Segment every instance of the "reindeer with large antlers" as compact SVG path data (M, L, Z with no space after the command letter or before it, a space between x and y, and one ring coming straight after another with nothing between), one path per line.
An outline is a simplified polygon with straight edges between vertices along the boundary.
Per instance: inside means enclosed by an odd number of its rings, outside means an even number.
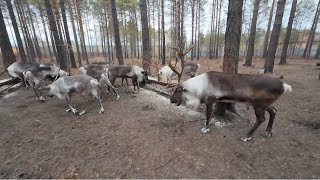
M193 44L190 48L185 51L183 51L183 49L175 47L170 47L173 49L177 52L177 56L180 58L177 59L176 57L175 67L174 67L169 60L168 65L170 67L172 71L176 73L178 76L178 84L181 80L181 78L184 71L185 63L185 59L184 61L185 56L194 46ZM180 59L181 65L181 70L180 72L175 68L177 63L178 59Z

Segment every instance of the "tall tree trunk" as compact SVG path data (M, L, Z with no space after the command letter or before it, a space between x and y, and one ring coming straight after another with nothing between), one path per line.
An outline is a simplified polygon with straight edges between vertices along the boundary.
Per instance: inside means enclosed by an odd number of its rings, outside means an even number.
M238 72L239 53L241 34L242 12L243 0L239 0L235 1L233 0L229 0L228 10L228 14L226 27L225 42L224 56L223 63L223 72L226 73L237 74ZM230 109L230 110L234 109L234 108L233 104L229 103L217 103L216 106L215 113L222 116L226 114L226 109Z
M161 18L160 20L161 14L161 10L162 4L161 6L162 0L159 0L157 6L158 4L158 57L159 61L160 61L162 57L161 54L161 24L162 26L161 22ZM154 50L156 49L154 44Z
M30 35L28 31L28 28L26 23L25 16L21 7L21 1L15 0L16 7L19 20L22 28L21 28L23 32L27 51L28 52L29 60L33 62L34 60L35 62L35 52L34 48Z
M3 15L2 13L1 6L0 7L0 45L2 56L3 61L3 65L5 69L10 66L10 65L16 61L16 59L13 52L10 41L6 28Z
M164 0L161 0L161 8L162 14L161 12L162 16L161 14L162 18L161 22L162 24L162 65L166 64L165 63L166 58L166 54L165 39L165 32L164 17Z
M239 50L240 46L241 30L241 24L243 0L233 1L234 0L229 0L228 13L225 38L225 47L224 51L223 68L223 72L236 74L238 72Z
M59 36L63 41L63 35L61 29L61 27L60 18L61 20L59 10L57 3L57 0L52 0L52 4L54 11L56 23Z
M201 16L200 18L201 10L201 2L202 1L198 0L198 39L197 44L198 42L197 49L197 60L199 60L200 54L200 24Z
M19 54L21 58L22 63L23 62L27 62L27 58L24 50L23 44L19 31L18 27L14 13L11 2L11 0L6 0L7 8L8 8L10 17L14 31L18 46L19 50Z
M213 53L212 55L213 51L212 53L213 49L212 51L213 39L213 30L214 22L215 6L215 1L213 1L212 6L211 22L210 31L209 47L208 53L209 55L209 59L213 59Z
M54 15L52 9L52 7L50 3L50 0L45 0L45 3L47 14L49 21L50 29L53 35L56 48L58 57L57 58L60 64L60 68L65 70L68 69L67 63L65 57L65 53L63 48L63 44L64 44L62 40L59 36Z
M108 57L109 65L111 61L111 57L113 59L111 56L112 50L112 44L111 47L110 46L110 42L112 43L112 41L110 41L109 32L108 29L110 29L109 23L107 23L111 21L106 20L110 18L106 16L108 15L107 12L106 8L104 13L105 17L106 31L107 43Z
M142 31L142 35L143 53L143 69L148 70L148 69L151 64L151 52L149 36L148 20L147 9L146 0L139 0L140 4L141 19Z
M98 38L97 37L98 35L96 29L96 25L94 25L95 41L97 54L98 58L100 56L99 51L99 47L97 41L98 43Z
M274 63L276 52L278 45L279 38L282 24L282 22L284 11L286 0L278 0L276 14L272 32L271 35L269 44L267 52L267 56L265 62L264 69L265 67L265 73L272 73L273 71Z
M87 51L86 44L84 36L83 24L81 14L80 7L80 3L79 1L81 0L76 0L77 15L80 31L80 40L82 43L83 52L81 53L84 53L84 57L86 61L87 64L89 64Z
M272 20L273 18L273 14L275 2L275 0L273 0L270 12L269 17L268 23L267 30L264 40L263 58L267 57L267 51L269 39L270 32Z
M215 53L215 57L218 58L219 52L219 47L220 31L220 27L221 21L220 23L221 13L221 9L222 3L220 0L219 9L219 13L218 17L217 30L216 46L215 49L216 47Z
M309 58L310 56L310 52L313 44L315 32L317 27L318 22L320 14L320 0L317 7L316 13L314 17L313 23L309 34L306 46L303 54L302 57L306 57Z
M76 46L77 53L79 66L81 67L82 66L81 57L78 41L76 30L76 29L74 21L74 17L72 8L71 3L71 1L69 0L67 0L68 5L68 9L71 22L73 33L74 39Z
M70 38L69 31L67 23L66 15L65 10L65 5L64 0L60 0L60 5L62 16L64 27L66 38L68 46L68 49L70 57L71 67L73 68L77 68L77 67L73 51L71 42Z
M94 58L94 53L92 44L92 40L90 30L88 24L89 21L88 16L88 10L86 10L87 12L85 14L85 23L87 36L87 40L89 47L89 51L92 57L93 56Z
M253 16L251 26L250 34L249 36L248 49L246 54L245 63L244 65L247 66L252 66L252 57L254 54L255 37L256 33L256 27L258 15L259 9L260 0L255 0L254 5L253 12Z
M40 49L38 40L34 26L33 19L33 17L31 13L30 8L28 3L26 3L27 8L30 20L31 27L33 32L34 39L36 51L39 59L41 62L42 58L42 54Z
M39 7L41 7L40 12L41 19L44 30L46 40L47 46L49 53L51 61L52 62L53 60L52 53L49 42L47 31L46 25L43 15L43 10L41 6Z
M121 44L119 28L119 24L117 14L117 12L115 0L111 0L112 17L113 21L114 34L116 49L116 56L120 65L124 64L123 59L122 49ZM148 19L147 18L145 22L148 23Z
M183 50L185 45L184 42L184 0L181 0L181 9L180 24L181 22L180 29L180 44L181 42L180 46Z
M320 54L320 42L319 44L316 52L315 59L318 59Z
M136 28L135 26L136 30L136 37L137 45L138 59L140 58L140 51L139 44L140 46L139 39L139 31L138 27L137 14L136 9L134 9L134 14L135 24Z
M195 0L192 0L192 10L191 8L192 14L192 33L191 40L191 44L194 45L194 24L195 10ZM191 59L193 62L194 54L194 49L195 49L194 47L191 51Z
M297 0L293 0L292 3L291 10L288 23L287 30L284 41L282 52L280 60L280 63L278 64L284 64L288 63L286 61L288 47L291 35L292 28L293 22L295 15L296 10Z

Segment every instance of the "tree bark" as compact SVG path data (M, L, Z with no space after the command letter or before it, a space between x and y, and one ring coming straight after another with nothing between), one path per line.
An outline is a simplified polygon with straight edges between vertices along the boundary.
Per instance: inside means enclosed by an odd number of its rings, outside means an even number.
M197 49L197 60L199 60L200 54L200 23L201 17L200 19L201 9L201 0L198 0L198 34Z
M239 0L235 1L233 0L229 0L228 13L226 28L225 41L224 57L223 62L223 72L225 73L229 73L234 74L238 73L239 52L241 35L242 12L243 0ZM215 114L220 115L225 115L227 109L234 111L234 105L230 103L217 103L216 105Z
M36 50L39 60L42 61L42 55L39 44L38 40L34 26L33 19L30 9L29 5L27 2L26 5L27 7L30 20L31 27L33 32L34 40Z
M82 43L83 52L81 53L84 53L84 59L85 59L87 64L89 64L88 58L87 47L86 49L86 44L84 36L83 24L82 19L80 7L80 3L79 1L81 0L76 0L77 15L80 31L80 40Z
M74 40L76 45L77 54L78 58L78 62L80 67L82 66L81 57L78 41L76 30L76 29L74 21L74 17L72 8L71 3L71 1L69 0L67 0L68 5L68 9L70 17L72 27L73 31Z
M3 15L2 13L1 6L0 7L0 46L2 55L3 63L4 68L7 69L10 65L16 61L16 59L13 52L10 41L6 28Z
M288 23L287 30L284 41L282 52L280 60L280 63L278 64L287 64L286 60L288 47L291 35L292 28L293 22L295 15L296 10L297 0L293 0L292 3L291 10Z
M110 0L111 2L112 16L113 22L114 34L116 49L116 56L120 65L124 64L123 59L122 49L121 44L119 28L119 24L117 14L117 12L115 0ZM148 19L146 19L147 24L148 23Z
M50 29L53 35L55 45L57 52L57 58L60 64L60 68L66 70L68 69L67 63L65 57L65 53L63 48L63 44L64 44L62 40L59 36L56 24L55 18L53 13L51 3L50 5L50 0L45 0L45 4L48 17L49 21Z
M277 7L275 19L273 27L267 52L267 56L265 62L264 69L265 67L265 73L273 73L274 63L276 52L278 45L279 38L282 24L282 22L284 11L286 0L279 0L277 4Z
M27 62L27 58L24 50L23 44L19 31L17 23L12 6L11 1L12 0L6 0L6 4L9 11L9 13L12 24L14 31L18 46L19 50L19 52L21 59L22 62Z
M35 52L34 48L30 35L28 31L28 28L26 23L25 16L21 7L21 1L15 0L16 7L19 20L22 28L21 28L24 35L24 39L25 43L29 58L30 61L35 61Z
M218 58L219 52L219 47L220 31L220 24L221 24L220 20L221 14L221 10L222 2L220 2L219 9L218 21L217 26L217 31L216 42L215 57Z
M191 8L192 14L192 31L191 44L194 45L194 24L195 10L195 0L192 0L192 10ZM191 61L193 61L194 55L194 49L195 49L194 47L191 51Z
M164 17L164 0L162 0L161 3L162 18L161 23L162 21L162 64L163 66L166 62L165 63L166 59L166 54L165 39L165 32Z
M253 12L253 16L252 20L250 33L249 38L248 50L247 51L245 61L245 66L252 66L252 58L254 54L255 37L256 33L256 27L258 15L259 9L260 0L255 0L254 5Z
M69 55L70 57L71 67L73 68L77 68L77 66L74 55L71 42L69 32L66 16L65 9L65 5L64 1L66 0L60 0L60 5L62 16L64 27L66 38L68 46Z
M306 58L305 57L309 58L310 56L310 52L313 44L314 38L315 33L319 18L320 14L320 0L317 6L316 14L315 14L313 22L308 38L306 46L304 52L302 56L302 57Z
M267 51L269 39L270 32L272 20L273 18L273 14L275 2L275 0L273 0L269 16L268 27L267 25L267 30L264 40L263 58L265 58L267 55Z
M142 29L142 35L143 53L143 68L144 70L148 70L148 69L151 64L151 50L149 37L148 18L147 9L146 0L139 0L140 4L141 21Z
M44 29L44 31L46 40L47 46L49 53L51 61L52 62L53 60L52 53L49 42L47 31L46 25L43 15L43 10L41 7L40 12L41 19Z

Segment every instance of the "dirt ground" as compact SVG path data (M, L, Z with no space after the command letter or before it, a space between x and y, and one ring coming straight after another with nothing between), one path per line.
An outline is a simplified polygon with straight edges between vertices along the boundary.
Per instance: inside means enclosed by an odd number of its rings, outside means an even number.
M211 131L205 135L199 130L204 126L205 114L187 109L182 106L171 105L168 99L152 91L143 89L138 93L133 93L132 87L119 88L120 100L116 102L116 97L111 95L106 96L103 103L106 110L104 114L98 114L99 106L97 101L87 104L87 114L80 116L76 116L65 111L65 103L55 97L51 98L46 97L46 103L36 102L31 89L21 88L17 91L0 98L0 178L177 178L320 178L320 130L320 99L318 73L314 60L289 59L289 65L275 67L275 74L284 74L285 81L293 87L293 92L283 95L275 104L278 110L273 131L273 136L267 139L260 136L266 127L267 121L260 126L250 142L242 142L237 139L250 129L250 125L242 118L213 119ZM217 60L207 62L200 60L202 71L219 70L220 64ZM239 66L241 72L256 73L257 67L261 67L263 62L258 59L254 68ZM243 105L239 105L240 112L244 117L254 121L253 109L246 111ZM75 95L73 101L76 107L80 107L83 101L79 96Z

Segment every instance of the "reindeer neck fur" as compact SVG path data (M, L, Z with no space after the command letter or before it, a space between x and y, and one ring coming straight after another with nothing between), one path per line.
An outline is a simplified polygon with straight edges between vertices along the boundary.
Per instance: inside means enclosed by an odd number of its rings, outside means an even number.
M203 73L203 74L187 80L188 81L183 82L182 85L187 91L183 93L187 106L196 107L200 105L200 101L206 97L210 96L219 97L223 96L224 95L222 91L214 86L210 81L210 80L207 73Z

